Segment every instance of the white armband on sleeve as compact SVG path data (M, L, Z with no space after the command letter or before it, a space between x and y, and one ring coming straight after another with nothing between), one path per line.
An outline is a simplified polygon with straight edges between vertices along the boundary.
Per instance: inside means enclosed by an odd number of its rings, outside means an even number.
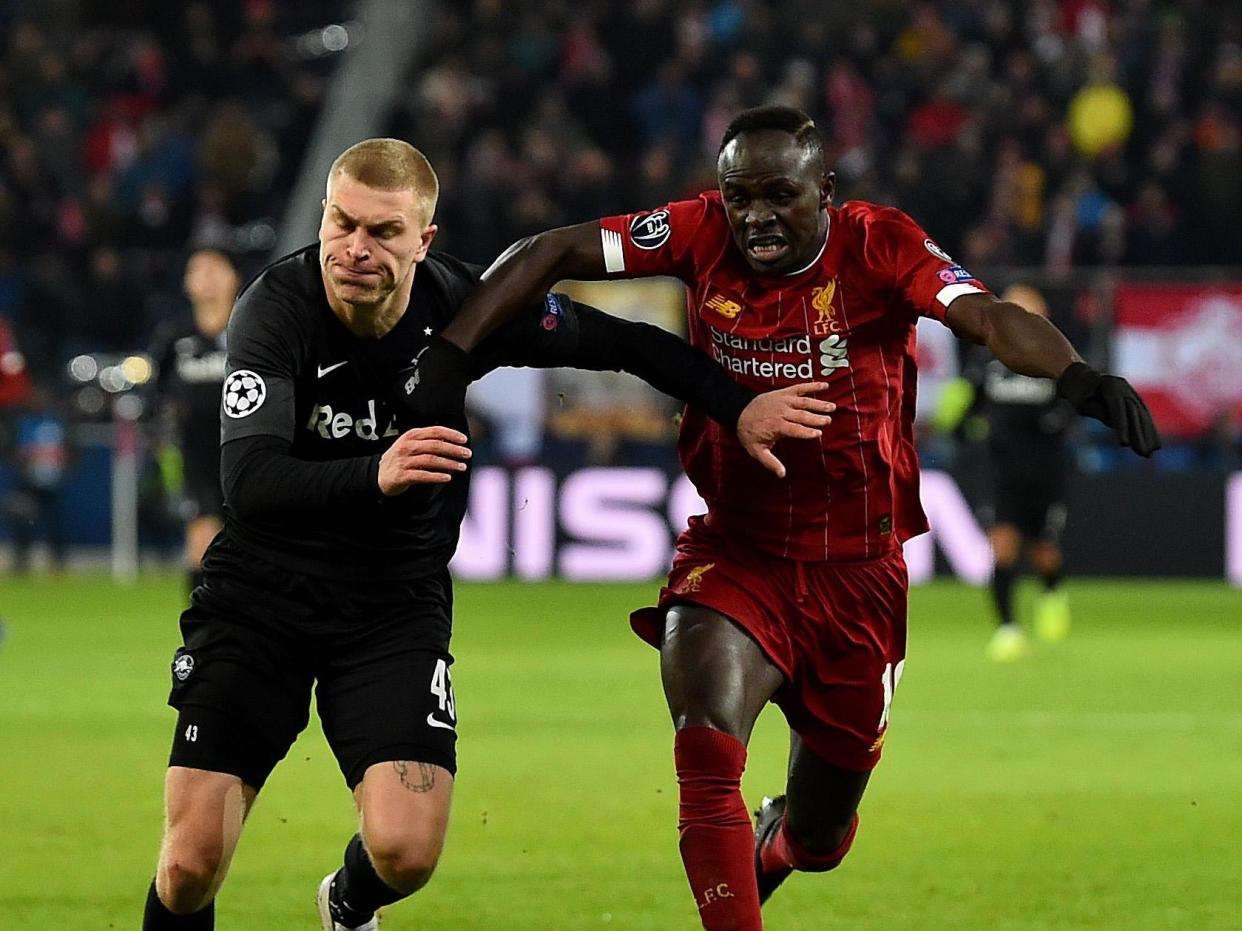
M936 300L940 302L943 306L947 308L953 300L966 294L975 293L984 293L983 289L971 284L965 283L958 283L949 285L940 290L936 295Z

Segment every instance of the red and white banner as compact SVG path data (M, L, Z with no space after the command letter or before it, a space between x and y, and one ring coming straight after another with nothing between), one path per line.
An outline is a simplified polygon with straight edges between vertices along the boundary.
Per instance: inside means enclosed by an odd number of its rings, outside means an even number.
M916 419L919 423L930 422L935 418L945 387L960 375L958 340L948 327L927 317L920 317L917 326L916 360L917 370Z
M1197 436L1208 432L1220 416L1242 417L1242 282L1219 285L1119 285L1115 295L1114 365L1116 373L1128 379L1145 399L1162 433L1171 436Z

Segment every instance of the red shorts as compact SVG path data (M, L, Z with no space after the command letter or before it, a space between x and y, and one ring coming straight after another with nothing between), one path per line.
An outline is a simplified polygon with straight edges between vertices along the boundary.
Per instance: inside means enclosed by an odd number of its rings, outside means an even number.
M681 535L667 585L661 589L659 605L634 611L630 623L637 634L655 647L662 643L666 608L678 604L698 604L721 613L746 630L787 680L772 699L782 710L791 728L822 758L845 769L869 771L879 763L893 694L901 675L906 646L908 577L900 546L880 558L856 562L796 562L745 549L710 528L702 518L693 518L688 529Z

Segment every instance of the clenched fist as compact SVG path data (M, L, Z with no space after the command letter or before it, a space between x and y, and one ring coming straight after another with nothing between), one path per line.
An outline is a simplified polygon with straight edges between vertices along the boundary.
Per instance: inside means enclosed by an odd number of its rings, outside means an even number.
M394 496L406 491L411 485L444 483L467 468L466 460L470 459L472 452L466 445L467 436L449 427L432 426L411 429L402 434L381 457L377 482L384 496Z

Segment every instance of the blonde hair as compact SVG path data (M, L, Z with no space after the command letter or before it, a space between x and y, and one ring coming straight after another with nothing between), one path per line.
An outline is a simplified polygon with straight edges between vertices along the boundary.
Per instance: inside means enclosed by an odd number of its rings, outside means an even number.
M435 210L439 192L439 182L434 170L422 152L405 141L392 138L370 138L350 146L335 159L329 171L329 181L341 171L368 187L389 191L411 190L423 205L426 222L430 222Z
M1046 301L1039 291L1030 285L1022 283L1016 283L1009 286L1001 296L1002 300L1017 304L1027 311L1046 318L1049 318L1049 309Z

